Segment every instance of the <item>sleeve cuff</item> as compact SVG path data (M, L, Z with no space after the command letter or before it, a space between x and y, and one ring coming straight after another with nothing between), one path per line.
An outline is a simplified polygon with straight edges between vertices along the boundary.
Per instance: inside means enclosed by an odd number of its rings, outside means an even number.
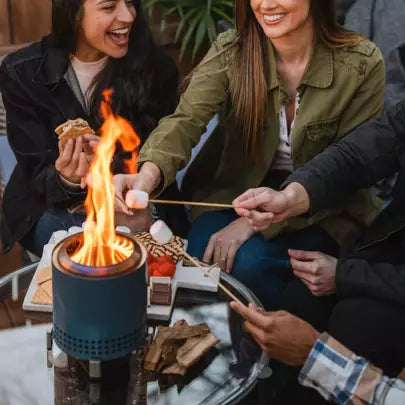
M366 401L372 398L382 374L380 370L370 365L366 359L357 356L334 339L325 333L320 338L314 346L299 376L299 380L302 385L316 389L326 400L335 401L337 404L346 405L354 398L364 401L358 403L370 403Z
M301 184L305 189L309 197L310 203L309 209L303 216L310 217L314 215L324 207L317 201L317 196L321 196L323 192L315 183L313 177L309 178L309 174L301 169L294 172L290 175L282 185L279 189L284 189L290 184L295 182Z
M145 154L138 159L138 168L148 161L153 163L158 166L161 172L162 176L162 182L150 195L152 199L157 197L168 187L172 184L176 177L176 171L169 169L172 165L168 163L168 159L163 152L156 150L148 150L148 153Z

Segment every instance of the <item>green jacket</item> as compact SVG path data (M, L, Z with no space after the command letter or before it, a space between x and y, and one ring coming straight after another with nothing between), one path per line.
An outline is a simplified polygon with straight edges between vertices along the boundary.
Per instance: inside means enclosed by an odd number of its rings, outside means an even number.
M199 141L209 121L216 113L220 113L220 122L190 167L184 179L182 188L187 197L195 201L229 203L242 192L260 185L270 167L279 142L279 120L278 115L280 104L286 104L288 98L278 77L274 52L270 40L268 52L269 56L268 100L264 126L263 159L255 163L244 155L242 137L235 124L229 92L229 81L237 47L232 45L237 39L236 30L230 30L219 35L205 58L209 61L196 69L187 90L183 94L175 113L161 120L159 124L141 150L139 160L141 164L146 161L152 161L160 167L164 178L163 189L174 181L177 171L188 163L192 149ZM339 49L331 49L318 40L298 90L302 99L291 135L292 157L294 168L301 167L328 146L343 137L363 122L380 114L383 106L385 74L384 63L381 53L373 43L366 41ZM264 234L269 239L281 232L294 232L317 222L343 246L352 243L363 227L375 217L379 208L379 200L373 198L369 190L361 190L345 203L323 211L311 218L303 217L289 219L280 224L273 225ZM192 219L196 218L204 209L192 209Z

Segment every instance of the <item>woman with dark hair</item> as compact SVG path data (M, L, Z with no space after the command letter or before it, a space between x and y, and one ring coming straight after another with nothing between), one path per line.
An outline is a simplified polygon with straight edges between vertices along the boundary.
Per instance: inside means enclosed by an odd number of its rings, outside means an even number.
M41 41L8 56L0 68L0 83L7 114L9 140L18 162L4 195L2 234L4 247L9 250L15 241L19 241L29 250L38 255L54 231L81 224L84 219L84 214L70 214L68 209L84 199L85 191L80 188L80 179L87 173L92 156L92 150L99 139L94 135L85 135L84 139L79 138L63 147L54 131L59 125L69 119L84 118L96 132L102 121L99 107L104 89L113 89L112 103L113 111L129 120L144 143L160 119L173 111L177 102L177 70L173 63L154 43L146 21L142 13L140 0L53 0L52 33ZM149 211L145 210L137 217L136 224L141 227L147 224L150 218ZM114 160L114 171L118 173L123 171L122 156L118 151ZM175 211L178 217L184 216L182 211ZM169 193L176 192L173 185Z
M218 112L220 116L220 123L189 168L182 186L187 197L196 201L228 203L247 189L263 185L278 189L293 170L302 166L330 144L336 142L360 124L381 112L383 105L384 79L384 61L376 46L359 35L344 29L336 23L334 0L235 0L236 29L220 34L202 63L195 70L174 114L162 120L142 149L140 155L141 168L139 175L115 177L116 191L120 196L125 188L139 188L156 195L172 182L177 170L185 166L207 123ZM287 248L322 251L336 256L340 248L350 244L370 220L374 218L379 208L368 190L363 190L345 202L310 218L295 218L273 226L266 232L256 233L245 218L238 218L234 210L210 211L196 208L191 212L193 223L189 238L189 253L211 263L218 262L222 270L230 272L254 291L267 309L274 309L279 305L283 290L292 277Z

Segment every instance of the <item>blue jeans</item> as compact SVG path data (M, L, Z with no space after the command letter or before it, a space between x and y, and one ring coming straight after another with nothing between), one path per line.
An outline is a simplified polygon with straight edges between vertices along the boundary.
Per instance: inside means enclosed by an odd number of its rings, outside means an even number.
M236 255L232 271L232 275L253 291L267 310L276 310L280 308L286 287L294 278L289 260L288 249L299 249L323 252L332 255L338 255L338 246L334 239L318 226L312 226L295 233L281 235L267 241L259 234L254 235L242 245ZM219 231L238 218L237 214L232 210L206 212L196 219L192 226L188 239L188 253L195 257L202 258L211 235Z
M20 241L24 248L35 254L36 256L40 257L42 256L43 246L48 243L49 240L53 233L60 230L67 230L73 226L81 226L86 217L86 213L78 213L70 214L67 209L51 206L44 212L35 225L28 234L23 237Z

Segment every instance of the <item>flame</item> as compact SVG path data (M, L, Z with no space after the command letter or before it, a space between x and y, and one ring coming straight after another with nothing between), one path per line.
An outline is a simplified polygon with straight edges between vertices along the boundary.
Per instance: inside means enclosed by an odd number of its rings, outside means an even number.
M85 204L87 215L82 244L71 256L72 261L87 266L106 266L116 264L125 260L132 254L134 248L132 242L128 239L116 234L115 229L114 206L114 188L110 168L115 150L115 145L118 140L126 152L132 152L132 159L126 163L126 173L136 173L137 163L137 149L140 144L140 140L129 122L122 117L114 115L111 108L111 101L112 91L108 90L103 93L104 99L101 104L101 110L104 122L101 128L101 140L97 147L95 156L90 168L91 185L89 185Z

